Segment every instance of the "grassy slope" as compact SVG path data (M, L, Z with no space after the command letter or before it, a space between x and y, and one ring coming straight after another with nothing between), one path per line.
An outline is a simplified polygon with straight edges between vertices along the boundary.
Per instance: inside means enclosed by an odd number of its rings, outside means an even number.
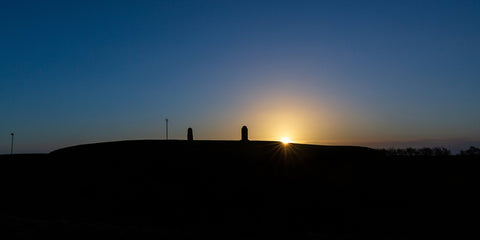
M240 235L279 234L283 236L288 233L300 236L322 234L330 236L372 234L404 236L419 230L426 232L440 227L456 229L468 227L465 223L457 224L451 219L461 217L461 211L469 211L475 203L471 189L476 183L475 172L476 162L450 158L440 159L396 160L386 159L376 150L358 147L322 146L294 144L284 145L274 142L200 141L124 141L76 146L58 150L46 155L35 155L12 159L8 156L0 157L2 168L2 186L4 197L1 209L8 223L14 217L47 223L47 232L65 228L69 231L121 232L134 233L151 231L159 235L236 233Z

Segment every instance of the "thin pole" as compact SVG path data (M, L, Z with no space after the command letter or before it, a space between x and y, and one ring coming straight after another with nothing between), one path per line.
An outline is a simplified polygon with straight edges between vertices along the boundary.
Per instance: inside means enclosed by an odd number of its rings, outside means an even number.
M14 137L14 133L11 133L11 155L13 155L13 149Z
M168 119L169 118L165 119L166 123L166 140L168 140Z

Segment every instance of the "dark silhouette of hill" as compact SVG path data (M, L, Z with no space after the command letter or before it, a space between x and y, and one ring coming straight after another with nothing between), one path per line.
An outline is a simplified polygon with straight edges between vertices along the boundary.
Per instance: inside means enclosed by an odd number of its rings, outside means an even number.
M476 208L477 200L476 194L478 161L465 160L458 156L408 159L388 158L384 152L362 147L344 146L325 146L256 141L152 141L124 141L81 145L60 149L44 155L0 155L2 200L0 207L2 226L23 236L53 235L62 238L66 236L129 236L140 238L149 235L172 238L192 238L202 236L224 238L247 237L278 237L302 239L365 237L409 238L419 233L460 234L474 226L466 218Z

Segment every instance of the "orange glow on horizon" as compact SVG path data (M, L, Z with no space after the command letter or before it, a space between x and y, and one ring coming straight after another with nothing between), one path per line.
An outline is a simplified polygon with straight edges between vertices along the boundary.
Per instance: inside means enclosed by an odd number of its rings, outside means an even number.
M355 117L350 116L351 110L345 115L345 108L339 107L343 101L336 101L329 99L329 95L324 95L320 96L312 93L307 89L297 88L297 86L275 86L268 88L260 88L261 90L250 91L237 102L226 108L222 117L211 122L207 122L208 129L208 133L213 135L217 138L234 139L238 138L238 127L244 125L248 127L249 131L249 139L263 141L280 141L284 142L306 144L325 143L331 139L344 138L352 132L345 127L349 121L356 121ZM283 141L283 137L289 137L288 141Z
M287 144L291 143L291 142L290 138L286 137L283 137L281 140L282 143L286 145Z

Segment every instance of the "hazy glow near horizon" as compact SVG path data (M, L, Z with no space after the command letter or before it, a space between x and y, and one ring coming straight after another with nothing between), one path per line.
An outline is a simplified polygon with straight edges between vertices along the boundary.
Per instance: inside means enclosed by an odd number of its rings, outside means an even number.
M283 144L287 144L291 143L291 142L290 138L286 137L283 137L281 140L281 141Z
M10 152L10 133L15 132L15 152L44 152L74 144L131 139L163 139L165 135L165 118L169 119L169 139L186 139L187 127L193 127L194 139L240 140L240 129L245 124L249 130L249 139L276 141L286 136L296 143L355 145L390 147L390 143L402 142L407 146L462 144L463 149L480 141L480 96L477 91L480 87L480 4L474 1L330 1L148 1L126 2L84 1L79 2L46 0L28 2L11 1L0 9L1 32L0 57L0 154Z

